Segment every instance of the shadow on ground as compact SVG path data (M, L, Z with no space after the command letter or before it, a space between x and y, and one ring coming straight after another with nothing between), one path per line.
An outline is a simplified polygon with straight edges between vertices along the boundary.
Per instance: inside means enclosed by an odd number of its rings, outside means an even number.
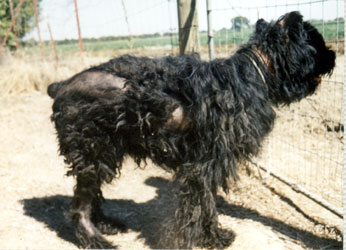
M125 222L129 229L140 233L139 238L145 239L145 243L154 250L158 245L159 233L152 232L161 232L162 223L174 213L175 203L173 197L174 191L178 188L175 184L163 178L157 177L147 178L145 183L150 186L157 188L157 196L153 199L144 203L137 203L132 200L117 199L115 200L107 200L103 206L105 213L118 218ZM318 249L326 245L328 249L342 248L342 243L336 240L320 237L308 232L287 224L277 219L260 215L256 210L246 208L229 203L222 197L218 197L217 202L218 212L222 214L241 219L248 219L259 222L275 231L287 236L293 240L302 242L307 248ZM30 216L43 223L50 229L56 232L59 237L78 246L78 241L75 235L72 227L64 215L67 210L72 198L67 196L57 195L48 197L27 199L23 200L25 215ZM235 232L237 228L232 228Z

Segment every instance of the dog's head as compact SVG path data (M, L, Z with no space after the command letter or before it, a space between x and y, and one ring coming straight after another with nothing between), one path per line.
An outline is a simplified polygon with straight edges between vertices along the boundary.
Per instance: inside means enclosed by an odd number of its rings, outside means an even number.
M321 81L322 76L331 74L335 65L335 53L327 47L321 34L308 22L303 21L302 15L298 12L292 12L283 16L276 21L268 23L262 19L257 21L255 33L250 39L249 44L259 50L266 58L269 63L269 67L272 72L279 81L279 86L275 86L271 94L272 99L277 103L290 103L313 93Z

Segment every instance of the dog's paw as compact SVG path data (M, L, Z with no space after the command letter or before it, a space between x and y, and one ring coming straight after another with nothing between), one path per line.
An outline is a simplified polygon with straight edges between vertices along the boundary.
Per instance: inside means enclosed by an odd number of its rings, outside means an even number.
M103 234L115 234L125 232L127 231L127 228L125 224L114 218L106 217L105 217L101 220L96 222L95 225L98 230Z
M85 235L78 235L78 237L80 241L80 248L87 249L118 249L118 247L114 245L110 242L100 235L96 235L91 237L85 237Z
M228 247L233 242L235 238L235 234L231 231L226 230L218 228L217 230L216 228L216 234L215 232L214 237L205 237L203 242L200 246L208 249L223 249Z

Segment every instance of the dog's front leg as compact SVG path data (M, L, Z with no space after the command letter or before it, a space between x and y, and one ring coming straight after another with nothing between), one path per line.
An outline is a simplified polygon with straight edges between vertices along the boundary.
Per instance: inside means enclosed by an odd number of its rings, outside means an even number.
M175 237L173 239L174 248L192 248L196 246L201 247L208 247L223 248L229 245L232 241L234 237L232 233L218 228L218 224L217 213L215 203L215 199L217 187L212 185L210 176L201 173L197 174L184 174L179 176L181 184L178 196L179 202L178 207L175 213L175 219L173 228ZM195 172L205 172L200 169L206 166L199 166Z

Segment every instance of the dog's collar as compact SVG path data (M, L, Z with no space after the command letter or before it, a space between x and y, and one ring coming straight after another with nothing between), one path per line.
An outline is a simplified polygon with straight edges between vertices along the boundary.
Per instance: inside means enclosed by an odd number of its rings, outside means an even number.
M245 55L250 61L256 69L262 80L265 86L268 87L268 86L265 79L264 75L262 71L259 67L257 63L252 57L250 54L250 53L255 55L261 62L262 60L262 63L264 63L263 58L259 55L258 55L256 51L251 50L251 52L249 52L245 53Z

